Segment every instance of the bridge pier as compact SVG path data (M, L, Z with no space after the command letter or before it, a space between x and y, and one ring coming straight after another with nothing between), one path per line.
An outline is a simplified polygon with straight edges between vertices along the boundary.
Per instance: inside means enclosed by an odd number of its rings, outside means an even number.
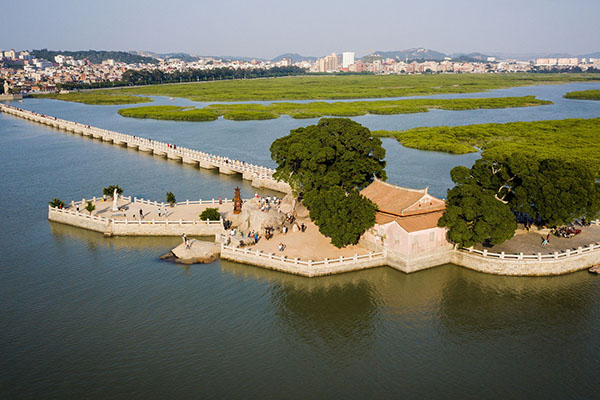
M242 177L244 180L248 180L252 181L256 176L256 174L250 171L246 171L242 173Z
M143 145L139 145L138 150L144 152L152 152L152 149L149 147Z
M219 173L227 175L233 175L237 173L237 172L230 169L229 167L225 166L219 166Z
M204 160L201 160L199 163L200 168L212 170L212 169L216 169L217 167L209 162Z
M138 144L133 142L127 142L127 146L128 148L132 148L136 149L138 148Z
M168 152L167 154L167 158L172 160L181 161L182 159L182 157L172 152Z
M153 148L153 154L157 156L164 157L166 156L166 152L155 148L154 150Z
M185 155L182 159L182 162L186 164L195 165L197 166L198 165L198 161L193 159L189 157L185 157Z
M113 139L107 136L102 136L102 140L106 142L113 142Z

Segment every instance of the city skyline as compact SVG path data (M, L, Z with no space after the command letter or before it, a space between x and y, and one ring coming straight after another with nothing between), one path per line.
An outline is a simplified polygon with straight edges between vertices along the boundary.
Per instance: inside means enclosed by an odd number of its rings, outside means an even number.
M589 0L580 0L567 4L553 0L548 1L534 0L524 3L510 0L501 4L460 0L450 4L437 0L422 4L376 0L365 7L364 3L332 1L324 3L308 0L300 4L283 4L268 0L261 0L251 3L231 0L217 4L200 4L187 0L172 0L168 7L155 0L146 1L143 8L134 2L109 0L94 4L65 0L51 3L35 0L25 3L11 3L5 10L6 17L0 27L0 48L74 50L90 49L105 50L140 50L161 53L181 52L202 55L252 57L270 59L284 53L295 53L307 56L323 56L334 51L351 51L360 56L376 51L391 51L417 47L432 49L448 54L478 52L491 54L506 53L553 54L560 53L575 55L598 52L597 39L600 35L600 27L594 19L600 12L600 3Z

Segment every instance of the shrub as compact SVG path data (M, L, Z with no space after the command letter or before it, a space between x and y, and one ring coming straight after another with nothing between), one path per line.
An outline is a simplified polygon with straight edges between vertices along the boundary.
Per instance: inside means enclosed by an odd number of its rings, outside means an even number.
M201 220L212 221L216 221L220 220L221 216L218 210L218 208L207 208L199 216Z

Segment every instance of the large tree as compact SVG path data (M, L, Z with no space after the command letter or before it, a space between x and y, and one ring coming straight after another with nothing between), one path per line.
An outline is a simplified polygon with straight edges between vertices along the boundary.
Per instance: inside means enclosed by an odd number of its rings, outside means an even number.
M271 145L271 157L278 165L274 178L288 182L295 190L307 192L311 190L337 186L341 187L347 192L355 188L362 189L372 182L374 175L381 179L386 179L384 158L385 152L380 139L372 136L369 129L347 118L323 118L317 124L292 130L289 135L276 140Z
M449 240L464 246L479 242L497 244L511 237L516 227L514 213L525 213L539 225L552 227L567 224L578 218L584 217L588 219L596 218L600 211L600 186L597 182L597 172L586 165L555 159L538 159L518 153L504 159L495 160L484 158L476 161L472 168L456 167L451 172L451 178L457 185L448 192L447 211L439 223L449 228Z
M292 130L289 135L274 141L270 148L272 158L278 165L274 177L290 184L295 193L304 193L304 203L309 210L311 218L319 228L321 233L331 238L334 245L340 247L357 243L361 234L375 222L375 205L359 193L360 190L372 182L375 176L381 179L386 179L384 158L385 152L380 139L372 136L369 129L349 119L341 118L323 118L315 125Z
M445 212L438 222L439 226L448 228L448 239L452 242L464 247L469 247L477 243L484 243L490 245L499 244L512 237L517 227L515 218L508 205L497 199L493 191L485 190L474 184L459 184L448 191L447 207Z

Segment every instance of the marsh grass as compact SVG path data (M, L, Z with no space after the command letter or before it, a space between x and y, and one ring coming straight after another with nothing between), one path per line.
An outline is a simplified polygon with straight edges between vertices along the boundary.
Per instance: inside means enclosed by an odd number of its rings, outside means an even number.
M482 124L451 127L446 126L419 128L402 131L372 131L375 136L396 138L403 146L423 150L440 151L455 154L463 154L475 152L480 148L484 155L495 157L502 157L517 152L540 158L556 158L587 163L600 170L600 118L593 119L576 119L554 120L527 122L516 122L501 124Z

